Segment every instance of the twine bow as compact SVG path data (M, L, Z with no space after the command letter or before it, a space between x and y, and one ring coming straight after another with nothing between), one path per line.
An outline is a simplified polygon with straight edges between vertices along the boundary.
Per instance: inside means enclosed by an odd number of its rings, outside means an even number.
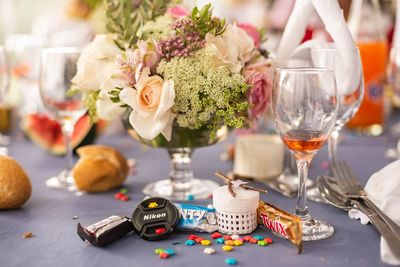
M228 185L228 189L230 193L233 197L236 197L236 193L234 192L233 188L237 188L241 187L242 189L256 191L262 193L267 193L267 190L260 189L247 185L249 183L238 179L228 177L221 172L220 171L216 171L215 174L217 176L225 181Z

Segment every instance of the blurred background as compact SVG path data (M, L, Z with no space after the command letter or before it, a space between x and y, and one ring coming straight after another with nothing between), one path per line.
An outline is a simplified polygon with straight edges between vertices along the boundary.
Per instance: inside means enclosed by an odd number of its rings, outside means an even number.
M105 15L105 9L103 0L0 0L0 45L4 45L7 56L9 71L11 75L10 90L6 97L1 100L2 105L6 104L14 109L16 114L21 117L43 111L37 89L38 84L40 49L44 47L55 46L83 46L91 41L96 33L104 33ZM393 90L396 86L390 86L387 80L387 67L390 61L390 51L392 44L395 26L396 0L339 0L340 4L343 9L354 38L359 46L363 62L366 94L373 97L373 102L364 104L359 111L361 115L350 122L350 127L357 129L369 128L365 133L372 135L379 135L383 133L385 121L393 109L399 107L398 90ZM266 33L262 48L269 50L273 56L296 0L183 0L183 5L188 8L193 7L195 3L200 6L213 2L215 15L224 17L231 22L235 21L251 23L260 28L264 28ZM303 41L315 38L318 39L331 40L316 12L311 18ZM367 121L372 115L367 113L363 114L362 110L370 110L373 105L374 121Z

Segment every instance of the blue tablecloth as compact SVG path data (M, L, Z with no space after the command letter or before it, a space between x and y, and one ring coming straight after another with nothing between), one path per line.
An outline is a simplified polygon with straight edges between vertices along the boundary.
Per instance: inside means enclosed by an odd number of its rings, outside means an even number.
M231 252L223 252L220 245L212 245L218 252L212 256L203 254L204 247L197 245L193 247L184 246L187 233L176 233L166 240L154 242L145 241L133 234L127 236L105 248L97 248L82 242L76 233L77 221L87 225L114 214L129 215L144 196L141 191L146 183L166 177L169 169L169 159L166 152L160 149L146 148L136 143L126 135L101 137L97 142L113 146L130 158L136 158L138 165L138 174L127 179L126 184L132 200L124 203L113 198L115 191L101 194L86 194L79 196L74 193L51 190L44 185L46 179L64 167L64 158L55 157L21 137L15 137L9 153L20 162L30 176L33 186L33 195L21 210L0 211L0 267L15 266L130 266L223 266L226 258L235 257L241 266L331 266L351 267L358 266L386 266L380 260L379 244L380 236L371 225L363 226L357 221L349 219L346 213L334 207L313 202L309 203L311 214L332 224L336 230L334 236L323 241L305 242L303 254L297 255L296 250L288 241L275 237L265 229L259 228L256 233L273 238L274 244L264 247L249 244L236 248ZM371 138L346 135L339 149L339 157L350 162L356 173L364 184L370 175L391 161L384 158L384 151L395 143L385 137ZM196 150L193 157L193 165L196 176L214 179L213 173L217 170L226 172L232 169L231 163L220 161L219 156L224 149L226 142L217 145ZM296 200L283 197L271 190L263 199L289 211L294 211ZM328 158L325 147L314 160L310 173L311 179L325 172L319 165ZM178 253L174 257L164 260L157 257L154 253L155 248L173 248ZM34 238L26 239L22 237L24 232L33 232ZM208 204L209 200L196 203ZM209 237L208 233L200 236ZM175 241L183 244L174 245ZM73 220L76 215L79 220Z

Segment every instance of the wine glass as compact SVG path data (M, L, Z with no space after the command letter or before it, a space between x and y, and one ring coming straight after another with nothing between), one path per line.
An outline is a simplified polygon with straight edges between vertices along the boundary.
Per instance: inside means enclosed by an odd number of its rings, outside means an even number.
M338 112L334 128L328 140L329 162L332 167L337 161L337 148L341 129L355 115L359 108L364 94L364 80L359 49L355 47L353 48L347 48L339 50L335 48L311 48L312 67L325 68L334 71L337 87ZM355 67L356 73L343 76L341 70L345 67L343 63L344 62L343 55L350 56L350 55L354 56L351 60ZM317 187L313 187L312 189L309 189L307 193L309 198L314 201L321 202L325 202L321 196ZM339 86L347 87L350 83L351 88L339 88ZM354 77L350 77L349 75L355 75ZM332 175L333 177L331 169L330 170L331 177Z
M309 213L307 205L306 181L309 165L312 159L328 138L330 133L335 125L338 106L335 77L331 70L320 68L283 68L276 70L275 74L272 97L272 106L274 113L274 118L276 127L283 141L295 157L298 171L299 186L296 213L302 220L303 240L317 240L326 238L332 235L334 231L333 227L326 223L312 218Z
M39 81L40 95L44 106L55 119L60 122L64 136L64 140L66 145L66 169L62 170L58 175L47 180L46 185L50 187L72 191L76 190L74 179L71 172L72 160L73 153L72 149L71 140L75 123L81 116L85 114L86 110L83 103L82 95L75 91L71 91L71 79L75 76L77 63L80 53L80 49L71 47L59 47L57 48L47 48L42 50L41 60L40 77Z
M9 74L7 60L5 51L4 47L0 45L0 155L7 155L8 151L7 147L9 143L9 138L4 134L10 127L11 119L11 108L5 104L4 99L8 91L9 87Z
M387 78L393 89L393 93L395 98L400 99L400 48L393 46L391 49L389 63L387 69ZM397 159L400 158L400 140L399 140L396 148L391 148L387 150L385 154L388 157ZM400 136L400 121L391 126L390 132L395 136L398 137Z

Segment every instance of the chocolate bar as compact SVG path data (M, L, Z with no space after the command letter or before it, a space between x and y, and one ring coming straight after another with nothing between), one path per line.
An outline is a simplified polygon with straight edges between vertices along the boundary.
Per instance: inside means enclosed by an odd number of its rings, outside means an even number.
M77 228L77 232L80 238L84 241L95 246L99 247L103 247L127 234L133 230L133 226L131 221L126 217L117 215L113 215L92 225L85 227L83 227L79 222Z

